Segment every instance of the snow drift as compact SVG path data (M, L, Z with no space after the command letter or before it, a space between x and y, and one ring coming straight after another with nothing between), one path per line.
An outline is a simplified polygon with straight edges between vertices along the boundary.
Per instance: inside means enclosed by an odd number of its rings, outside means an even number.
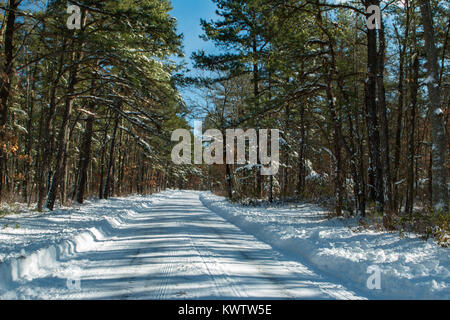
M231 203L223 198L209 193L203 193L199 196L203 204L226 219L287 255L306 260L310 266L340 280L342 284L364 293L376 299L450 299L450 266L449 249L440 247L431 240L426 242L411 234L401 238L395 233L369 231L355 232L349 228L357 226L357 220L327 219L325 211L316 206L308 204L286 207L246 207ZM367 286L371 266L377 266L381 271L381 289L370 290Z
M62 270L61 262L69 260L78 253L95 250L95 245L110 235L114 235L127 218L136 213L123 207L124 201L129 202L133 197L88 202L83 206L76 208L65 208L41 214L29 212L0 219L0 296L27 281L53 275L57 270L59 274L70 274L71 270ZM158 201L158 196L146 197L135 196L140 206L146 206L153 201ZM17 227L8 227L11 225L17 225Z

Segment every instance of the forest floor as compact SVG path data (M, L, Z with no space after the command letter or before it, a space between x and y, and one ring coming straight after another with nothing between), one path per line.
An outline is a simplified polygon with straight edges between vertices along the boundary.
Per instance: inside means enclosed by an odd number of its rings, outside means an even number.
M424 241L413 235L400 238L398 234L366 230L355 232L358 223L352 220L328 219L325 212L317 206L307 204L267 207L246 207L231 203L208 192L182 191L169 190L156 195L121 198L88 202L80 207L64 208L45 213L27 212L0 218L0 299L379 299L450 299L450 266L449 249L441 248L431 241ZM380 272L380 288L371 290L366 286L373 278L371 266L377 266Z

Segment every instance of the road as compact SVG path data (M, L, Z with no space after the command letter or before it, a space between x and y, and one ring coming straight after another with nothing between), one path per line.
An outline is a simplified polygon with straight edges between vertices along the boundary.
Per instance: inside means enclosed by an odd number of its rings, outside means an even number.
M129 213L125 219L105 236L99 238L86 250L77 250L76 254L61 261L59 266L47 277L34 279L20 290L26 295L26 288L33 288L28 294L28 298L61 299L358 299L363 298L334 281L327 278L298 261L286 257L267 244L246 233L203 206L196 192L174 192L157 202L143 199L140 203L122 201L121 206L128 206ZM69 273L72 279L66 279Z

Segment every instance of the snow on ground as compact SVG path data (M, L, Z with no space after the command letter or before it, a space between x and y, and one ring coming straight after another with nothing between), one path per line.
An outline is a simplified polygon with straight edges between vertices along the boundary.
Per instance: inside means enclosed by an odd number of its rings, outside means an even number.
M8 216L0 219L0 299L296 299L435 298L449 300L449 261L448 250L415 238L399 239L397 235L371 232L352 233L343 221L325 219L324 212L316 207L304 204L296 207L252 208L231 204L224 199L208 193L170 190L157 195L119 198L89 202L77 208L65 208L43 214L30 212L25 214ZM381 268L381 290L366 289L367 267L375 264Z
M265 243L244 232L204 206L200 201L198 192L168 191L154 196L122 198L89 203L77 209L61 210L51 213L8 217L8 224L20 223L20 229L5 228L0 233L0 249L3 261L0 265L0 299L250 299L361 299L365 298L331 279L325 278L300 262L287 258Z
M327 219L325 211L311 204L301 204L279 207L246 207L236 204L232 204L223 198L205 192L200 197L203 204L229 221L289 256L306 260L309 266L341 281L344 286L365 293L369 298L394 299L450 299L450 249L440 247L431 240L425 242L415 235L410 234L403 238L397 233L369 231L355 232L350 229L358 226L356 220ZM369 289L367 285L368 278L374 274L373 267L380 269L381 289Z
M136 203L140 205L151 205L160 199L160 195L156 195L142 203L143 197L137 196L126 198L120 198L108 200L88 201L82 206L71 208L63 208L50 212L39 213L31 211L7 216L0 218L0 298L19 298L14 293L14 289L22 283L58 272L70 278L74 273L73 267L68 263L61 267L61 259L69 259L80 252L86 252L95 246L95 242L103 238L105 233L114 232L114 228L118 227L123 219L133 213L126 207Z

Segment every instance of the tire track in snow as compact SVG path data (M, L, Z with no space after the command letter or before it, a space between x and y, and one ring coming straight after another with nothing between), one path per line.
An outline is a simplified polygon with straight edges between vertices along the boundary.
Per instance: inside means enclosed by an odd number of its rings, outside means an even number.
M157 290L155 299L159 300L163 300L168 298L169 286L172 280L172 277L176 270L176 261L175 259L176 255L176 251L169 247L167 251L166 262L162 266L162 272L161 274L162 278L158 285L158 290Z
M143 298L160 299L201 298L236 298L240 299L255 298L332 298L343 299L356 298L353 294L337 283L329 282L306 266L287 258L267 244L248 234L204 206L198 197L198 193L172 191L172 194L162 194L157 201L149 205L147 200L125 201L120 205L127 208L128 216L122 219L94 246L85 251L76 253L63 263L70 267L71 262L83 269L83 273L90 282L89 290L73 295L64 290L57 289L61 298L78 299L112 297L116 299L134 299ZM39 282L35 288L36 296L49 298L58 296L53 285L42 286ZM118 268L109 270L108 264ZM106 257L103 252L109 252Z
M191 234L189 232L189 240L190 244L197 254L201 260L205 270L209 277L214 283L214 290L217 296L223 296L227 294L224 293L222 288L227 288L232 291L235 297L248 297L248 295L241 295L242 290L239 290L236 286L235 282L230 276L226 274L225 269L221 268L219 264L211 258L211 252L206 253L206 250L200 250L199 248L200 246L205 247L200 244L196 245Z
M126 289L128 292L121 297L124 299L129 299L133 294L133 289L136 287L132 285L136 282L137 275L130 278L128 281L128 286ZM131 268L134 269L138 269L138 263L141 259L139 256L143 250L140 248L136 250L136 252L131 260L130 265ZM136 275L136 272L134 272L132 273Z
M246 262L248 266L255 270L255 274L262 276L274 286L271 289L276 291L285 298L291 299L295 299L296 295L291 292L281 281L277 280L277 275L269 272L264 268L261 267L261 261L257 261L251 254L239 249L235 251L243 258L241 260ZM247 290L243 290L242 285L240 289L236 289L236 282L233 278L233 276L228 273L222 265L224 263L217 263L221 258L218 254L214 254L212 250L207 250L207 246L202 243L201 245L203 249L203 255L207 255L215 259L211 258L213 264L216 269L221 271L229 282L233 284L233 291L236 295L236 297L240 297L244 296L239 292L245 292L245 297L249 297ZM211 227L218 239L220 239L227 245L231 247L236 245L232 243L221 234L215 227ZM253 248L259 250L265 250L269 249L264 245L256 241L255 239ZM278 258L274 256L278 262L283 263Z
M249 238L241 241L250 245L252 250L243 250L236 248L235 252L241 257L240 261L245 261L248 267L255 271L255 274L261 277L270 284L268 288L270 292L277 292L280 298L295 299L299 297L298 292L295 286L290 288L291 284L286 282L280 274L290 274L293 281L294 275L299 279L305 279L302 284L308 284L318 292L322 292L322 298L328 297L336 299L355 299L359 298L352 293L346 290L342 285L330 283L304 265L291 261L287 261L280 253L267 244L261 242L252 236L244 233L244 236ZM230 282L236 283L233 279L233 275L228 274L224 267L224 263L216 263L224 258L217 254L201 241L200 245L203 249L200 254L215 258L209 258L213 265L225 275ZM229 241L237 241L241 239L230 239L224 236L227 234L213 225L209 226L213 231L216 237L230 247L236 247L236 243L232 243ZM254 256L263 253L267 254L266 258L278 266L274 269L267 266L259 258ZM220 222L224 222L226 225L230 223L212 211L207 209L209 213L215 217ZM202 214L199 219L207 226L209 221L204 221L207 216ZM242 234L243 232L236 225L231 225ZM241 290L232 290L238 292L249 292L243 289L241 283ZM315 278L313 282L309 278Z

